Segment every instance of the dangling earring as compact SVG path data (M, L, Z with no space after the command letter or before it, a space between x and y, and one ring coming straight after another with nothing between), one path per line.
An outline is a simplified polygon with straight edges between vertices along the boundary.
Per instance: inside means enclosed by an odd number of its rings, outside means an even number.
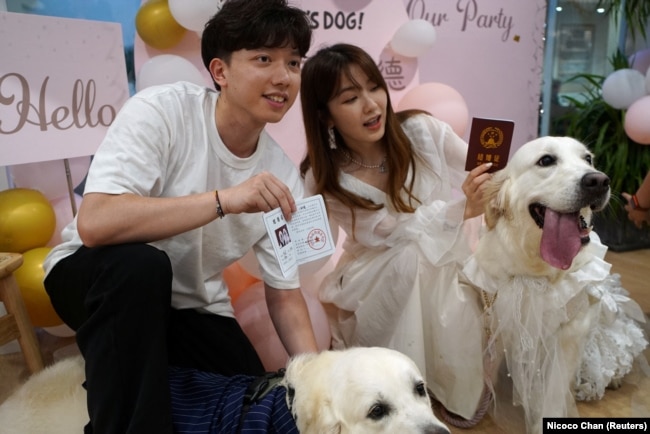
M333 127L330 127L328 130L328 141L330 149L337 149L336 139Z

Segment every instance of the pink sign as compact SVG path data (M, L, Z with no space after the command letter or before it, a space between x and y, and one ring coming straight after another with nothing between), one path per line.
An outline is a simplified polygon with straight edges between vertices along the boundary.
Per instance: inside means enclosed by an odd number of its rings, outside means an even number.
M546 0L510 0L490 1L468 0L402 0L410 19L422 19L434 24L437 36L434 47L418 58L420 83L434 82L446 84L457 90L464 98L469 110L470 117L496 118L513 120L515 124L511 154L522 144L538 135L539 104L542 80L546 10ZM464 138L468 140L469 128Z
M12 165L92 155L105 135L106 130L129 95L121 29L118 23L102 22L14 13L0 12L0 85L0 165Z

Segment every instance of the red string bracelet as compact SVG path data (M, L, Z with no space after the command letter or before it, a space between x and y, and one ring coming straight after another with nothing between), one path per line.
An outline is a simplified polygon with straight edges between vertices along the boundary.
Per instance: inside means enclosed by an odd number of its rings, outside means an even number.
M643 211L647 211L650 209L648 208L644 208L640 206L637 196L635 194L631 196L631 204L633 209Z

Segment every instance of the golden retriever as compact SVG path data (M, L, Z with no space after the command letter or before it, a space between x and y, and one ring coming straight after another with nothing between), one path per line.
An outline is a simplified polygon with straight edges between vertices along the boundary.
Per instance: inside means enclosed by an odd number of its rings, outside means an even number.
M647 342L635 320L644 321L640 309L623 309L622 304L635 305L609 272L610 266L603 259L606 249L592 230L592 214L607 206L610 196L610 178L594 168L591 153L583 143L568 137L541 137L525 144L516 151L505 168L495 173L486 186L485 232L481 236L475 252L464 268L464 280L481 294L485 312L484 321L488 347L486 357L498 403L521 408L528 432L541 432L542 418L577 416L574 393L580 388L584 399L598 399L607 384L619 379L629 371L632 359L641 353ZM634 336L629 340L616 339L618 333ZM615 354L614 360L602 360L605 353ZM612 308L610 301L614 299L620 302Z
M317 354L306 354L290 359L285 376L278 386L287 390L287 394L277 394L283 400L276 405L284 405L293 416L300 433L317 434L337 433L344 434L386 433L425 434L449 434L449 430L434 416L423 378L413 361L399 352L383 348L353 348L339 351L327 351ZM33 376L0 406L0 426L3 434L68 434L81 433L88 419L85 401L85 391L82 386L84 365L81 357L77 356L60 361ZM232 425L234 433L238 427L237 423ZM201 407L210 407L205 402ZM257 411L252 407L249 412Z

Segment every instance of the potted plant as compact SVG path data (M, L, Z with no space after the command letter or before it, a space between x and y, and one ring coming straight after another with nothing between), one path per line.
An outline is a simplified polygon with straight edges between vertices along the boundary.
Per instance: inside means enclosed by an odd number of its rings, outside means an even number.
M594 226L603 241L611 250L622 251L650 247L650 230L637 228L627 219L627 215L623 208L624 200L621 195L622 192L634 193L650 168L650 146L638 144L628 137L624 129L625 110L613 108L603 100L601 89L606 77L592 74L578 74L568 81L580 81L584 89L580 97L566 97L570 103L571 110L562 117L566 127L566 134L584 142L594 154L596 167L610 177L612 196L609 207L603 212L596 215ZM619 50L609 59L614 70L629 68L628 58Z

